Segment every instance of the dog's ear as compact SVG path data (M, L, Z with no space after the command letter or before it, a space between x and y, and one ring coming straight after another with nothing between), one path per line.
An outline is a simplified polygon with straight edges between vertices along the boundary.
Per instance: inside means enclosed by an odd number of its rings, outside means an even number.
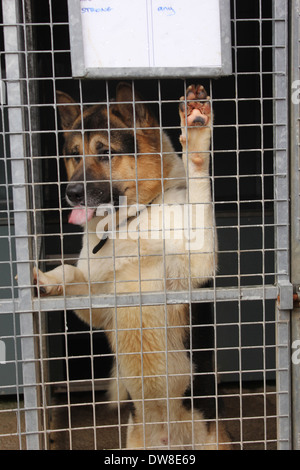
M147 105L139 102L142 101L142 97L135 91L131 84L124 82L120 82L117 87L116 94L116 104L118 113L122 119L128 127L134 127L135 122L138 127L143 127L151 125L149 122L150 118L150 112ZM133 108L135 108L135 115L133 112Z
M57 106L61 122L61 125L64 130L70 129L76 119L80 113L80 107L73 99L73 98L66 93L57 90L56 94Z

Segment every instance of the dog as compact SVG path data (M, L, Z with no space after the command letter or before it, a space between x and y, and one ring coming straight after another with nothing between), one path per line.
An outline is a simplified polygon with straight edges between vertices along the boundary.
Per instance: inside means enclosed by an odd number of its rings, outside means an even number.
M191 85L179 102L182 156L177 155L168 135L161 130L157 119L128 82L120 82L116 90L116 100L108 105L99 104L82 108L66 93L57 91L57 105L64 136L63 152L68 179L66 198L72 209L68 222L83 226L82 249L76 266L62 265L46 273L34 268L34 280L41 295L90 295L155 292L185 291L205 284L215 273L217 266L217 243L209 173L212 114L210 99L202 85ZM111 400L129 396L133 404L127 431L127 449L230 449L230 439L222 423L206 422L203 412L184 405L184 397L190 385L193 369L186 347L186 340L189 335L190 319L188 304L169 303L164 305L147 305L128 307L84 309L76 312L81 319L95 328L104 329L116 358L112 379ZM170 206L173 213L163 212Z

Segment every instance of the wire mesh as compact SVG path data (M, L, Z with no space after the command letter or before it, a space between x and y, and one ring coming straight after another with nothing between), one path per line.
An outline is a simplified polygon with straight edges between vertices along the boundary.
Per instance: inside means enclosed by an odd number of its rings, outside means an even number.
M290 447L288 316L277 307L277 283L287 277L289 248L286 233L288 220L286 87L287 33L288 20L286 2L232 0L231 8L233 75L215 80L199 80L207 91L214 114L212 126L210 184L218 237L218 247L213 235L213 276L198 289L192 272L168 272L168 245L163 241L160 253L146 252L140 238L134 241L131 253L120 252L115 241L109 253L98 252L100 264L111 260L111 276L95 278L89 252L83 255L88 281L83 295L79 295L82 282L73 283L73 292L44 298L43 291L34 289L33 266L48 271L62 264L76 265L81 248L82 228L68 223L70 208L66 198L68 179L65 162L88 157L86 139L100 126L90 121L85 127L82 116L94 106L109 110L128 101L116 99L117 82L113 80L76 80L71 73L67 1L40 0L38 9L31 0L14 1L2 0L2 63L0 189L0 251L1 255L0 320L0 448L90 449L121 449L126 447L127 434L139 430L141 448L181 448L172 438L174 431L173 408L184 402L193 412L187 419L191 430L186 447L197 450L199 426L216 427L216 447L225 441L221 429L226 428L234 449L272 449ZM157 135L160 149L157 175L145 173L142 180L160 188L163 204L167 186L175 179L186 181L185 175L164 175L163 159L172 151L164 151L165 132L169 137L175 150L182 157L179 139L181 128L178 113L180 97L186 95L190 80L128 80L133 105L140 99L157 119L149 128ZM139 158L157 155L157 149L141 150L140 135L143 130L136 113L130 125L133 137L131 144L132 178L126 171L116 178L109 158L106 178L96 180L107 184L112 198L114 186L126 183L140 196ZM166 372L155 371L151 377L146 372L151 353L140 354L150 334L161 332L161 342L152 354L162 358ZM57 91L66 93L75 100L63 105L79 115L76 131L63 128ZM165 430L158 444L149 444L147 407L156 402L162 413L151 425ZM117 159L124 151L116 147L114 134L124 132L124 128L109 119L101 131L106 133L106 149ZM189 358L186 388L174 394L169 385L170 377L182 379L179 362L180 357ZM169 324L168 313L178 305L188 309L188 325ZM139 337L140 350L122 351L119 340L125 332ZM105 310L115 319L105 328L95 329L91 323L94 313ZM166 381L165 396L148 396L145 388L151 379ZM123 380L140 380L140 395L133 400L124 393ZM171 334L180 335L183 328L187 330L186 343L168 352L166 345ZM121 364L135 358L140 373L123 378ZM84 196L95 180L85 165L77 182L84 182ZM144 315L154 307L160 314L161 323L145 325ZM163 268L150 274L144 268L156 255ZM130 308L136 322L122 325L120 316ZM143 419L141 423L131 424L137 408ZM178 357L178 371L172 365L172 354ZM118 267L126 258L128 264L120 274ZM206 415L195 414L199 406L206 409ZM75 310L90 323L84 323L74 314ZM63 146L72 139L76 141L72 148ZM136 275L130 274L130 263L134 263ZM114 394L106 394L113 385Z

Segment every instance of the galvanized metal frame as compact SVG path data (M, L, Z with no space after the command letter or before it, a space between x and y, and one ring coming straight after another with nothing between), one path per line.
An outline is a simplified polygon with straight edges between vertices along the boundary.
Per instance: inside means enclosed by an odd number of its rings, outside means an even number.
M40 403L40 389L44 387L45 381L40 378L41 369L40 364L43 358L41 348L37 348L42 337L40 320L36 326L36 313L73 309L82 308L154 305L164 305L178 303L204 302L237 301L240 309L241 301L252 300L276 300L280 290L290 289L289 240L289 198L288 125L289 121L288 108L289 103L288 46L288 2L281 0L274 0L273 25L273 54L274 66L273 70L274 134L274 184L276 247L276 283L232 288L211 288L182 292L141 293L133 294L42 299L33 297L31 272L32 260L36 260L37 254L32 254L30 209L34 208L34 203L29 197L28 191L32 183L29 175L25 156L33 157L28 150L24 136L30 134L26 125L25 112L29 105L24 97L28 96L27 84L23 56L26 51L23 34L23 1L15 0L2 0L4 26L7 104L9 127L10 155L12 168L12 181L14 204L15 238L16 246L19 295L18 299L0 300L0 314L14 312L20 316L21 325L22 359L27 449L36 449L47 445L47 440L41 438L46 431L41 418L45 402ZM290 305L281 301L276 307L277 393L278 448L287 449L292 448L291 415L291 393L290 328ZM299 109L295 106L294 127L293 148L298 150L298 129ZM294 430L298 429L299 403L297 392L294 386ZM297 1L297 7L293 11L294 29L299 18L299 6ZM297 444L299 431L294 436L294 448ZM298 172L298 162L295 157L292 161L296 166ZM298 69L294 63L293 73L298 74ZM298 377L298 370L294 369L294 378ZM298 329L298 323L292 322Z
M275 184L275 223L276 231L275 235L276 245L279 249L277 253L276 266L278 286L283 282L290 283L289 234L289 180L288 176L289 164L288 121L289 97L288 86L289 82L288 69L288 40L289 36L288 23L288 2L274 1L274 8L274 120L276 124L275 131L275 160L274 164ZM277 304L277 342L278 346L277 365L278 370L277 374L278 398L277 404L279 417L278 422L278 438L279 449L290 449L292 444L291 427L291 404L290 400L291 392L290 342L290 311ZM284 48L286 53L282 53Z
M37 359L34 319L32 311L31 265L30 261L32 257L30 240L29 235L31 231L28 207L30 207L29 196L27 191L28 173L27 163L24 157L27 153L24 137L25 126L24 105L24 92L21 72L24 67L22 52L24 47L22 43L22 33L20 25L23 12L18 1L3 0L4 43L5 47L6 90L7 96L10 154L11 163L14 210L15 238L17 263L17 271L19 287L19 300L23 312L20 316L24 397L24 402L26 426L27 449L36 449L40 448L39 421L39 401Z
M299 92L300 86L300 29L299 25L300 17L300 5L299 0L295 0L291 9L291 53L290 57L291 71L291 79L290 83L291 89L290 114L291 124L291 150L290 171L291 193L291 281L294 287L294 293L298 295L300 292L300 272L299 268L300 254L300 225L299 221L300 213L299 197L300 191L299 181L300 137L299 129L300 121L300 96ZM292 361L292 416L293 448L300 451L300 363ZM299 304L295 303L292 311L291 324L291 334L292 354L294 344L299 345L300 333L300 311Z
M169 67L159 67L121 68L123 67L109 68L105 67L101 68L86 68L84 61L84 54L81 15L81 9L80 0L68 0L69 10L70 36L72 65L73 76L81 78L105 78L109 79L116 78L152 78L199 77L199 76L216 77L224 75L228 75L232 73L231 54L230 5L230 0L219 0L220 5L221 37L221 44L222 66L214 68L208 67L203 68L195 67L179 67L175 68Z

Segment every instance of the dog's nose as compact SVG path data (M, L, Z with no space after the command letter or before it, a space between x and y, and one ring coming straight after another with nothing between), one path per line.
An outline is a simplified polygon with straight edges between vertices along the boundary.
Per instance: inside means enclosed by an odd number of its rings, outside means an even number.
M83 204L84 202L84 184L82 183L69 183L66 189L66 194L71 203L76 204Z

